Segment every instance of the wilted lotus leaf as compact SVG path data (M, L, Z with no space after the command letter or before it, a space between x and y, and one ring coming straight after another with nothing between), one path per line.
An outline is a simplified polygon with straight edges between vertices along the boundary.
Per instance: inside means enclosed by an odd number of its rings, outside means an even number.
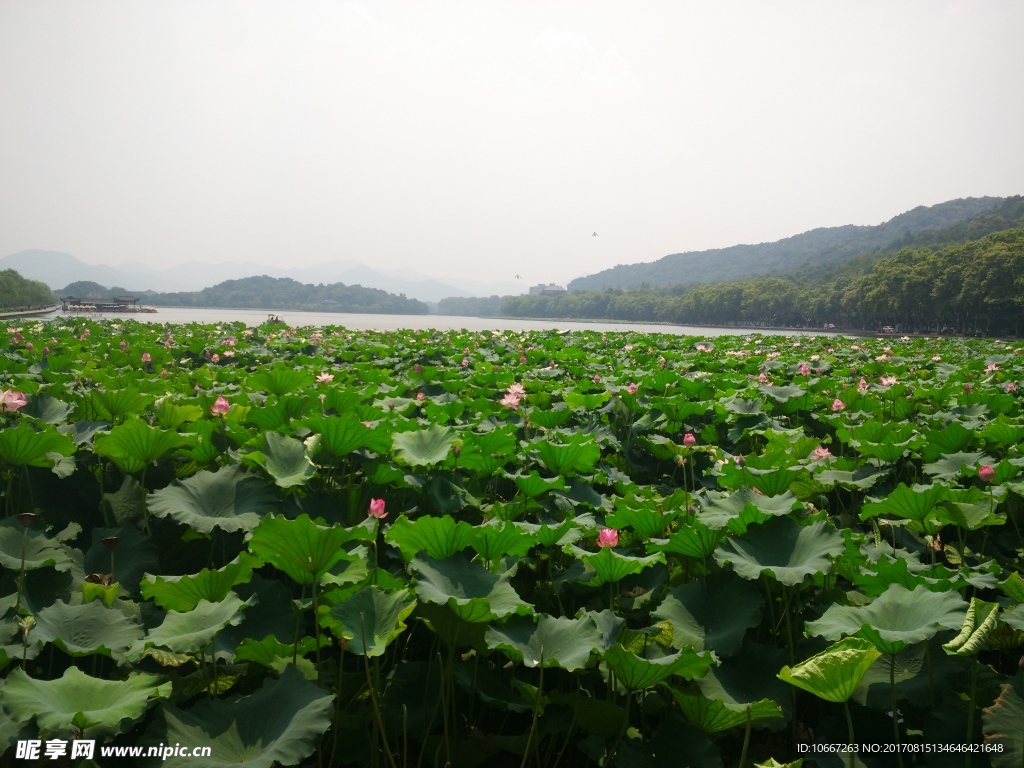
M880 652L891 654L899 653L909 645L927 640L943 629L959 629L962 625L967 605L956 592L935 593L920 585L912 591L894 583L883 594L868 605L859 607L832 605L819 620L806 623L808 634L822 636L830 640L837 640L844 636L857 635L871 641Z
M420 554L408 566L418 575L413 588L420 599L428 602L448 605L457 617L467 622L485 622L515 614L529 615L533 613L532 606L522 601L510 583L511 573L499 575L492 574L480 562L472 562L459 555L443 560L437 560Z
M170 682L158 685L158 675L131 673L126 680L111 681L90 677L72 665L56 680L37 680L30 677L20 668L10 672L2 692L4 710L18 723L34 718L41 736L68 738L80 733L86 738L104 740L131 728L157 698L168 698L173 687Z
M155 517L169 517L201 533L211 533L215 527L226 531L252 531L262 518L279 510L281 505L279 496L274 489L259 477L250 474L237 464L222 466L214 472L202 471L185 480L175 480L168 486L148 495L148 508Z
M305 679L295 666L288 665L278 680L267 678L260 689L251 695L230 697L226 699L202 699L189 709L182 710L170 705L163 705L157 720L149 730L144 741L148 744L191 744L211 747L211 756L202 758L203 768L232 768L239 765L254 768L271 768L276 765L295 766L313 753L331 724L333 696ZM146 766L165 766L169 768L194 768L197 759L190 757L171 757L165 760L156 757L142 764Z
M683 649L674 654L650 659L639 656L616 644L607 650L603 657L609 671L614 673L616 680L631 691L652 687L672 676L679 676L689 679L705 675L715 658L710 652L697 653L690 648Z
M803 526L787 517L772 519L751 528L742 536L730 538L716 549L713 557L721 565L731 564L738 575L749 580L756 580L763 574L767 574L788 587L798 584L808 576L830 572L833 558L841 554L846 547L842 537L828 522L818 522Z
M882 655L871 641L855 637L849 637L791 668L787 666L780 671L779 678L824 700L839 703L847 701L855 692L871 666Z
M673 648L691 646L696 650L714 650L718 655L729 656L738 652L747 629L757 625L760 619L763 599L755 587L731 573L723 572L671 588L667 592L664 600L652 615L656 618L670 620L673 630Z
M319 606L319 621L321 625L330 629L338 638L346 641L348 650L354 653L371 657L382 655L390 643L402 633L406 627L404 621L416 606L416 597L408 590L387 591L375 585L369 585L361 589L343 601L332 606Z
M253 569L262 565L261 561L246 552L242 552L236 559L221 569L203 569L198 574L181 576L154 576L146 573L141 584L141 594L146 599L151 599L164 610L185 611L192 610L202 600L215 603L223 600L234 586L247 582L251 579Z
M949 654L962 656L973 655L977 654L985 644L989 635L997 625L999 614L999 608L997 604L980 600L976 597L972 597L966 613L961 631L954 639L943 645L943 649Z
M107 655L122 664L127 649L144 635L143 627L118 610L106 606L101 600L74 605L59 601L36 614L36 625L29 636L32 643L52 643L69 655L78 657L93 654Z
M343 548L344 543L354 540L367 540L373 536L369 529L357 526L349 530L341 526L321 527L312 522L308 515L304 514L293 520L278 516L264 518L254 531L249 542L250 552L287 574L296 582L303 585L315 583L342 560L351 560L355 557L347 553Z
M1005 684L1000 687L1000 693L993 705L983 710L982 720L985 743L994 748L998 745L999 751L993 749L990 758L993 768L1017 768L1024 763L1024 700L1011 685Z
M536 623L530 618L513 618L503 624L494 624L487 629L485 639L488 648L499 649L515 661L522 661L526 667L559 667L573 672L586 666L593 651L601 649L603 635L592 618L586 615L577 619L541 615Z

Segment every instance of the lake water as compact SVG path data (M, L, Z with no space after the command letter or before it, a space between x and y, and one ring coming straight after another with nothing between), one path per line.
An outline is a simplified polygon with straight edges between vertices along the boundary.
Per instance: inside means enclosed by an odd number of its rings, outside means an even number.
M760 330L746 327L724 328L606 322L579 322L560 320L534 320L433 315L360 314L292 311L275 312L285 322L295 326L341 326L351 330L367 330L390 331L409 329L467 330L471 331L498 330L504 331L559 330L631 331L691 336L714 337L725 335L746 335ZM130 319L145 322L178 324L192 322L208 323L241 321L253 327L267 320L270 311L215 308L159 308L157 313L117 314L82 313L83 316L99 319ZM799 335L834 335L822 331L774 330L761 330L766 334ZM75 316L68 313L55 313L38 317L42 319Z

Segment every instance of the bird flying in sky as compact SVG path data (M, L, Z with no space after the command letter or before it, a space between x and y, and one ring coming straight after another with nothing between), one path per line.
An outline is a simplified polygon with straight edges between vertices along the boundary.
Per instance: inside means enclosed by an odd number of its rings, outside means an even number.
M594 237L598 236L598 234L595 230L595 232L593 232L592 236Z

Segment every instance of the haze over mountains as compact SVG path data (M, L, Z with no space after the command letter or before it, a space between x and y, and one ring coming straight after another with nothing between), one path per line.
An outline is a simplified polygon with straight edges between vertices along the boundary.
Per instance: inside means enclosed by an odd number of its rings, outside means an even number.
M158 270L141 263L131 262L116 266L87 264L69 253L34 249L28 249L0 259L0 269L15 269L26 278L41 281L57 291L74 282L89 281L108 287L117 286L133 291L179 292L200 290L230 280L253 276L288 277L303 283L319 284L341 283L379 289L428 302L436 302L443 298L498 294L508 295L526 292L528 285L511 281L484 283L469 280L443 281L412 270L380 271L356 261L338 260L325 262L308 267L276 267L247 263L208 263L190 262Z

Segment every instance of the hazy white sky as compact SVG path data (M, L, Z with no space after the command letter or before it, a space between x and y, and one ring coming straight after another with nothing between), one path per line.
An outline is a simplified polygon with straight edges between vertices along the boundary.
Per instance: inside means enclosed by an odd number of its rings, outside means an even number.
M64 250L92 263L146 262L156 267L195 259L304 265L335 258L360 260L384 270L407 267L438 276L558 282L620 263L655 260L668 253L779 239L817 226L878 223L913 207L960 197L1024 193L1024 2L951 0L856 2L580 2L475 0L463 2L66 1L0 0L0 256L25 248Z

